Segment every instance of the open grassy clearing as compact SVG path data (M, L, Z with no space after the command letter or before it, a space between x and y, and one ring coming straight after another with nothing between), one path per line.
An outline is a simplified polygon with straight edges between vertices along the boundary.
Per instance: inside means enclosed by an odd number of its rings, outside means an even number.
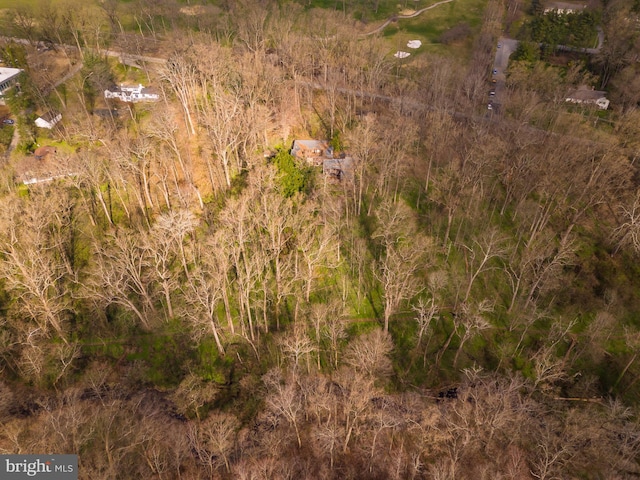
M453 2L439 6L411 19L400 19L387 26L383 32L383 36L387 39L391 53L400 50L408 51L413 55L402 62L410 62L415 55L419 55L424 52L439 54L463 59L468 57L472 48L474 36L478 33L481 23L484 9L486 5L486 0L454 0ZM440 41L441 35L448 30L465 22L470 27L471 35L465 39L447 45ZM423 44L418 50L409 49L405 46L409 40L420 40Z
M359 19L366 20L374 20L385 19L399 13L408 13L425 7L434 2L427 0L403 0L401 3L393 0L358 0L354 1L338 0L312 0L310 1L301 2L305 7L312 8L322 8L343 11Z

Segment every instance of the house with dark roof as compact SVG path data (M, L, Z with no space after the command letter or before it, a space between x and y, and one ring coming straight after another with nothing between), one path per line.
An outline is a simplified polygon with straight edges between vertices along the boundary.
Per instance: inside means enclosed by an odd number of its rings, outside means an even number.
M352 157L344 156L340 158L329 159L325 159L322 165L324 175L328 180L338 182L349 182L353 181L354 173L354 166Z
M568 94L565 100L567 102L582 104L589 104L596 105L599 109L606 110L608 107L610 102L606 97L607 92L594 90L592 87L585 86L583 85Z

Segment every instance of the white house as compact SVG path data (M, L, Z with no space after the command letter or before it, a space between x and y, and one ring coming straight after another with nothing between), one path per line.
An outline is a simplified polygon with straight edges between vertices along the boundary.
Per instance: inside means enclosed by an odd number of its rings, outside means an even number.
M0 97L1 99L6 91L7 91L16 84L19 74L24 70L13 68L0 67Z
M35 125L41 128L51 129L62 119L62 115L60 113L56 113L49 111L35 120Z
M126 86L122 85L113 87L104 91L104 95L106 99L118 99L125 102L147 102L159 100L159 94L153 90L145 87L141 83L137 86Z
M586 5L582 4L577 4L565 2L552 2L545 6L544 10L544 14L551 12L555 12L560 15L567 14L578 13L586 9Z
M585 86L580 86L577 90L570 92L567 96L565 100L567 102L582 104L591 104L596 105L599 109L606 110L608 107L610 102L606 97L606 91L597 91L592 88Z

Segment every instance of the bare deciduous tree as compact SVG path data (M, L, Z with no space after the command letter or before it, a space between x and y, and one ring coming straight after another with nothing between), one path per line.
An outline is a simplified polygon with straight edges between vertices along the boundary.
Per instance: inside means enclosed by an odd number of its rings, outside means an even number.
M220 300L222 300L222 289L225 288L225 283L220 281L219 274L226 274L226 272L212 271L208 269L197 267L190 274L186 288L183 289L183 295L187 305L183 314L191 320L195 328L196 339L200 338L203 332L208 332L212 334L216 343L218 350L221 355L225 355L225 349L222 342L219 325L218 324L217 312Z
M483 330L491 328L491 324L482 316L493 311L493 303L486 299L475 305L470 305L466 303L462 303L460 313L454 319L455 329L458 333L460 340L453 362L454 367L456 367L459 356L466 342Z
M636 254L640 253L640 193L634 200L633 204L629 207L622 206L620 207L624 222L614 230L612 237L616 245L616 252L621 248L630 247Z
M155 311L155 295L152 289L150 274L150 262L144 247L138 243L138 239L130 232L123 231L111 237L105 242L95 242L96 253L91 276L86 283L86 289L85 294L91 299L96 300L105 307L112 303L119 305L133 312L145 329L151 327L151 316Z
M192 426L189 435L190 444L195 451L201 463L206 465L212 476L221 458L226 471L230 471L229 455L235 444L237 434L240 424L236 417L230 414L224 413L212 413L204 420Z
M227 188L231 188L231 178L240 172L239 166L238 150L242 143L247 132L246 107L241 97L224 91L222 86L213 86L210 100L201 107L200 112L201 123L205 126L215 155L222 167Z
M421 288L416 275L424 267L423 263L426 259L425 251L429 248L429 241L420 235L414 228L408 207L401 202L396 203L386 202L376 211L380 225L374 236L381 239L384 252L378 262L378 268L374 273L382 285L384 301L384 331L388 332L390 318L396 311L403 301L410 299L418 293Z
M465 293L463 298L463 302L467 302L471 293L472 288L475 281L480 274L490 268L489 263L492 259L503 257L505 250L504 243L505 239L500 234L497 229L493 228L483 234L478 240L474 241L475 246L465 248L470 252L471 259L466 262L470 269L469 273L469 279Z
M5 202L2 212L3 233L0 237L0 251L2 255L0 262L0 277L4 279L5 287L28 316L35 321L42 333L46 333L51 327L65 341L66 335L64 324L66 314L72 310L68 292L69 280L73 281L75 274L67 256L73 247L67 243L64 232L71 220L65 213L65 199L63 194L52 194L48 196L35 194L31 199L15 199Z
M393 342L388 332L377 329L369 333L361 335L349 344L342 359L345 363L364 376L375 379L382 378L386 378L393 372L391 361L389 356L393 348Z
M371 407L370 400L380 393L379 389L375 387L375 383L373 378L351 370L343 369L338 372L335 378L340 390L339 403L342 413L341 421L344 426L343 453L347 453L352 437L357 436L360 427Z
M292 362L293 371L294 375L298 372L299 365L302 360L306 360L307 368L307 373L309 373L309 357L316 349L313 343L302 327L296 327L290 335L286 335L281 341L281 347L283 352Z
M438 309L434 302L433 297L426 301L422 298L420 298L417 304L413 306L413 310L416 314L415 319L418 324L418 330L416 348L419 349L422 343L423 336L427 336L429 337L424 348L423 363L423 367L426 367L426 361L429 344L433 328L431 324L437 319Z
M195 416L198 421L202 420L201 417L201 410L203 406L215 400L219 392L219 386L213 382L203 380L197 375L193 373L188 373L171 395L181 414L191 417Z
M297 384L293 378L283 378L282 373L278 370L273 370L262 378L269 392L266 401L268 408L277 416L282 417L294 427L296 435L298 447L302 447L302 444L299 427L299 417L303 408L302 402L298 393Z
M196 67L191 63L190 59L180 54L176 54L167 61L166 67L161 73L162 78L168 83L178 97L183 110L187 127L190 134L195 135L196 131L192 113L196 104L196 100L199 90L199 86L198 73Z

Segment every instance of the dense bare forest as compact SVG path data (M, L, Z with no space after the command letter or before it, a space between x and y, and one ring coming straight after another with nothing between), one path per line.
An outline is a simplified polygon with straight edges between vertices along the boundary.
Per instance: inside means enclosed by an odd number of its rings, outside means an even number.
M31 3L0 12L5 37L0 45L4 64L24 70L19 87L6 96L14 124L3 126L13 139L0 173L0 453L78 453L81 478L226 478L623 479L640 477L640 360L640 195L638 175L640 29L637 3L617 0L591 5L600 20L605 44L594 56L525 47L509 65L499 113L486 110L493 58L504 25L519 24L532 6L516 0L482 2L473 18L432 34L437 45L405 60L392 57L403 31L399 19L380 34L368 34L400 8L426 7L427 1L397 6L383 0L221 2L135 1ZM349 156L354 164L339 180L288 153L294 139L327 139L336 157ZM608 90L613 103L606 113L565 103L566 89L584 83ZM160 101L128 104L103 99L103 90L124 82L153 86ZM50 132L34 127L34 118L46 111L63 111L63 121ZM45 56L58 58L64 82L58 82ZM37 154L43 144L56 145L56 154ZM454 0L447 16L460 14Z

